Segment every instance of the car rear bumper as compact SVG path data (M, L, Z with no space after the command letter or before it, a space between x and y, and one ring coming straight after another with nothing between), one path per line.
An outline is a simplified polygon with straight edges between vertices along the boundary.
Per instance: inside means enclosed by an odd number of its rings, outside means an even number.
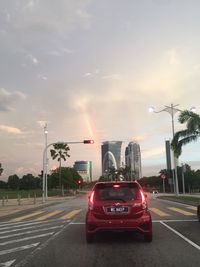
M110 219L105 220L101 219L97 219L92 213L93 212L88 211L86 218L86 229L87 233L95 233L101 231L113 231L118 230L129 231L135 231L139 232L143 234L152 232L152 221L150 213L147 211L145 211L142 217L135 219L114 219L108 220Z

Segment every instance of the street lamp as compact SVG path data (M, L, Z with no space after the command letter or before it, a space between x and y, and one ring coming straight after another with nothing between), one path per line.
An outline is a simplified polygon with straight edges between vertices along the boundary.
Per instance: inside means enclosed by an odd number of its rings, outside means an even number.
M171 104L171 106L165 106L165 108L159 111L155 111L154 107L150 107L149 110L149 112L152 112L157 113L164 112L164 111L170 114L171 115L172 125L172 131L173 139L175 134L174 127L174 117L175 113L179 111L181 112L181 110L177 108L175 108L179 105L175 105ZM178 197L179 193L178 180L177 173L176 158L174 152L173 153L173 158L174 168L174 172L172 172L173 178L174 181L175 179L175 184L176 194Z
M43 184L47 185L47 164L48 166L47 160L48 162L47 155L47 151L46 149L45 158L45 165L43 167L43 173L45 172L45 183ZM47 136L48 132L47 127L47 123L45 123L44 127L45 143L45 149L47 146ZM44 189L45 198L47 198L47 186L45 186L45 191ZM45 171L44 170L45 168Z
M47 155L47 150L51 145L58 144L77 144L81 143L86 144L94 144L94 140L82 140L84 141L80 141L76 142L78 141L66 142L60 142L60 141L48 144L48 146L46 143L46 145L43 152L43 195L42 193L43 202L44 202L46 198L47 200L48 195L47 194L47 180L46 178L45 180L47 173L47 163L46 159ZM45 166L46 164L46 168ZM44 181L46 180L46 182Z
M174 116L176 112L181 112L183 111L175 107L179 106L178 104L176 105L171 104L170 106L165 106L165 108L159 111L155 111L155 108L153 106L149 107L149 112L159 113L164 111L169 113L171 115L172 123L172 131L173 139L175 134L174 127ZM172 172L173 178L174 181L175 179L175 184L176 194L178 197L179 193L178 181L177 172L177 165L176 158L174 152L173 153L174 170L174 172ZM195 112L196 110L196 108L191 106L190 111Z

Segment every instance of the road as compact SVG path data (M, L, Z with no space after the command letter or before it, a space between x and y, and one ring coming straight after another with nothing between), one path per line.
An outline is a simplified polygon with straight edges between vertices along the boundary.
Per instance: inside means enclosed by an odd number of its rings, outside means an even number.
M0 267L18 266L47 267L63 266L98 267L137 266L145 267L154 266L158 267L162 266L177 267L195 267L200 266L200 224L197 220L196 213L196 208L190 206L157 199L150 195L148 197L149 208L151 212L153 221L153 243L145 243L140 235L127 233L107 233L98 235L94 243L88 245L85 240L85 214L87 206L87 196L83 194L74 199L70 199L62 203L41 209L10 216L6 220L0 222Z

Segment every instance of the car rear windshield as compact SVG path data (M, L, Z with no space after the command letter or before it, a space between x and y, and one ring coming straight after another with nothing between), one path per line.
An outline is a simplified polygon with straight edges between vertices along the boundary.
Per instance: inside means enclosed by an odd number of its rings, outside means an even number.
M137 199L141 198L140 197L139 190L139 186L135 183L132 183L128 184L98 184L95 189L96 200L102 201L111 200L116 200L129 201Z

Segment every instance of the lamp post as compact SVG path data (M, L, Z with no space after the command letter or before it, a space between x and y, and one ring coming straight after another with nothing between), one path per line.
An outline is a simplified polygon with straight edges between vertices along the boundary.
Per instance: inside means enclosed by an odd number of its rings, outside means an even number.
M186 165L182 163L181 166L182 164L182 184L183 192L183 196L185 193L185 175L184 174L186 170Z
M48 163L47 160L48 162L47 155L47 151L46 149L45 158L45 165L43 171L43 173L45 168L45 185L47 185L47 167ZM47 146L47 136L48 132L47 128L47 124L46 122L44 128L45 142L45 149ZM45 193L45 198L47 198L47 186L45 186L45 190L44 195Z
M175 107L179 106L177 105L179 104L175 105L171 104L170 106L165 106L165 108L159 111L155 111L154 107L150 107L149 110L151 112L158 113L162 112L166 112L170 114L171 116L172 129L172 133L173 139L175 134L174 127L174 117L175 113L179 111L180 113L181 111L181 110ZM176 158L174 152L173 153L173 158L174 168L174 172L172 172L173 178L173 182L175 179L175 185L174 183L175 188L174 192L176 192L177 197L179 194L178 180L177 173L177 165Z
M48 195L47 186L47 179L45 179L47 175L47 159L46 161L47 155L47 150L51 145L58 144L81 144L79 143L88 144L94 144L94 140L82 140L84 141L80 141L76 142L78 141L66 142L60 142L60 141L48 144L48 146L46 143L46 145L43 152L43 196L42 194L43 198L43 203L46 199L47 200ZM46 164L46 168L45 166Z

